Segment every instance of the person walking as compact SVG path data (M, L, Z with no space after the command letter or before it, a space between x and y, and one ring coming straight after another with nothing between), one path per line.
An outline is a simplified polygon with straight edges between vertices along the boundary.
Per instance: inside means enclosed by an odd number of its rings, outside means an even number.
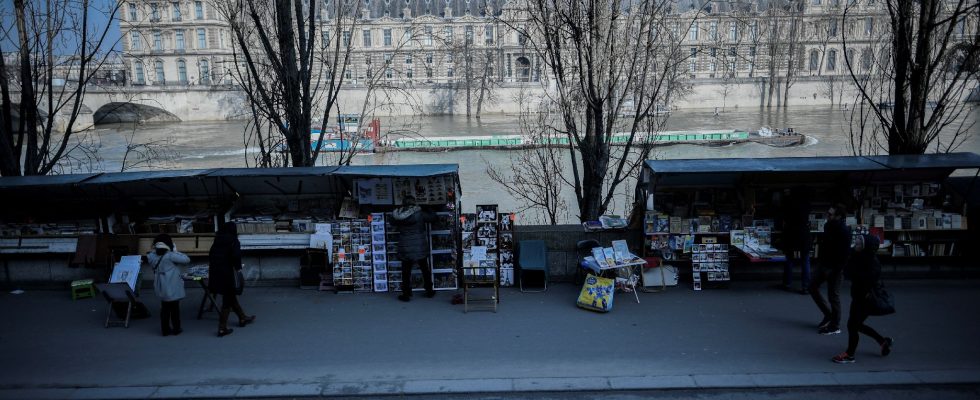
M426 223L435 222L436 218L433 213L423 210L416 204L414 196L406 196L403 200L403 205L392 212L392 221L399 231L399 240L397 245L398 253L401 262L402 282L401 286L402 294L397 297L400 301L409 302L412 296L411 273L414 265L418 265L422 274L426 298L430 298L435 295L431 268L428 261L429 251L429 239L426 229Z
M809 288L812 298L823 315L822 319L818 326L818 334L827 335L840 333L841 308L840 297L840 290L842 278L842 271L850 252L851 231L845 222L846 210L844 205L838 204L828 209L828 219L824 226L818 268ZM820 292L820 286L827 283L827 301Z
M216 234L214 242L209 251L209 275L208 290L212 293L222 295L222 303L219 316L218 337L222 337L232 333L233 329L227 327L228 318L232 310L237 316L241 328L255 321L256 317L246 315L241 306L237 297L241 292L245 282L235 282L242 267L241 246L238 237L236 225L232 222L225 222Z
M874 339L880 347L880 354L887 357L890 353L894 342L892 338L883 336L871 327L865 324L869 314L867 299L872 289L880 284L880 277L881 267L876 255L879 245L878 237L866 234L855 237L854 251L844 269L844 275L852 281L851 292L851 302L847 324L848 338L848 345L845 351L833 357L832 361L839 363L855 363L855 354L859 340L859 332Z
M178 264L187 264L191 261L189 257L173 248L172 240L169 235L161 234L154 239L154 250L146 255L149 264L153 266L154 280L154 291L161 302L160 316L162 336L179 335L182 331L181 326L179 301L186 296L183 279Z
M811 239L809 221L810 204L809 199L809 191L801 186L790 191L783 205L782 249L786 258L783 276L783 289L792 291L792 272L797 264L801 269L801 294L807 294L810 283L810 257Z

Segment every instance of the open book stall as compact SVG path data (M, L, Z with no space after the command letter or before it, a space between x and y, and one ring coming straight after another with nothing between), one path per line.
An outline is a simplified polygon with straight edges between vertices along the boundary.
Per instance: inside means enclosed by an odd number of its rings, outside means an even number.
M458 232L455 212L459 191L456 165L400 165L254 169L250 168L162 171L0 178L0 193L6 205L0 217L0 254L9 273L20 279L44 281L53 276L106 278L111 267L124 255L143 255L151 249L153 237L164 232L173 237L177 249L195 258L191 265L203 264L221 221L236 221L245 258L247 276L265 279L295 279L301 264L310 265L311 253L320 252L322 257L317 267L325 272L337 262L336 242L351 258L344 259L343 269L355 260L361 269L358 279L362 290L388 291L388 261L396 260L396 243L386 238L386 214L399 204L396 187L403 193L410 189L420 202L443 214L444 230ZM22 262L14 255L22 253L67 260L64 272L32 271L33 262ZM448 270L436 278L437 286L455 288L455 259L434 261ZM89 264L106 268L105 274L66 269L82 253ZM372 215L378 215L382 242L374 243ZM387 201L383 191L367 194L368 188L389 188ZM343 233L366 230L365 236L352 237ZM379 255L372 250L382 245Z
M807 218L813 239L812 258L820 258L820 242L829 207L842 202L848 209L846 223L854 232L877 234L885 245L878 254L894 261L906 258L941 257L960 257L968 237L967 208L960 196L948 187L946 180L957 171L974 175L980 167L980 157L972 152L928 155L778 158L762 159L698 159L646 161L637 198L645 201L644 235L646 256L659 256L664 263L679 266L685 275L690 274L692 287L697 290L707 287L723 286L739 268L785 262L785 255L781 253L783 213L793 192L805 194Z

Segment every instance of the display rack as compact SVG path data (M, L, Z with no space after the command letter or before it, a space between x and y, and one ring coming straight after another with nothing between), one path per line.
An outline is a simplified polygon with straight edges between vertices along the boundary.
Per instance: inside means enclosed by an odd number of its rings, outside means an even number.
M339 293L344 292L366 292L374 290L373 258L371 249L372 239L370 222L365 219L359 220L341 221L336 223L336 229L332 229L333 241L333 278L335 290Z
M437 221L428 225L430 252L430 262L434 290L454 290L458 288L456 271L457 265L457 249L454 229L456 217L456 213L452 211L436 212Z
M388 273L388 261L389 257L387 249L386 224L386 219L384 213L373 213L370 218L371 228L371 246L373 270L373 290L376 292L388 292L389 288Z
M464 302L464 312L468 312L471 307L496 311L499 300L499 289L502 279L499 256L497 252L498 240L498 218L496 205L477 206L478 213L472 214L465 214L461 217L462 223L460 236L461 240L462 264L461 270ZM485 250L482 260L473 255L474 247L481 253Z

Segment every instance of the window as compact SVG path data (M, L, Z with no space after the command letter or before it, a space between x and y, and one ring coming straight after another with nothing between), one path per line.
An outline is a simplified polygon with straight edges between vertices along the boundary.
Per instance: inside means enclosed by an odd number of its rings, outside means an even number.
M821 5L821 0L812 0L812 5Z
M183 60L178 60L177 63L178 77L178 81L182 84L186 84L188 80L187 77L186 62Z
M343 31L342 34L342 43L345 48L350 46L351 42L351 32L349 31Z
M737 57L737 49L734 47L730 47L729 52L729 56L733 58Z
M391 63L392 56L391 53L384 53L383 56L384 63L387 65Z
M383 42L384 46L388 47L392 46L392 30L389 28L383 30Z
M431 79L433 76L433 71L431 67L426 67L425 70L426 78Z
M717 57L717 49L713 47L711 49L710 47L709 53L710 57L714 58Z
M151 22L155 22L160 20L159 7L157 3L152 3L150 4L151 12Z
M427 53L425 61L427 64L431 64L433 62L434 54L432 53Z
M517 66L517 77L519 82L531 82L531 64L530 60L525 57L519 57L515 59Z
M363 46L366 47L372 47L371 32L369 29L364 29L363 31L362 29L362 34Z
M820 62L819 57L819 53L817 50L813 50L810 52L809 69L811 72L816 71L819 69L819 64Z
M405 59L405 63L408 64L412 64L412 57L409 53L409 55L406 55Z
M853 68L855 67L854 61L855 51L854 49L847 49L845 53L846 58L846 62Z
M866 71L870 70L872 66L872 52L868 49L864 49L861 55L861 59L862 69Z
M204 28L198 28L197 30L198 42L198 49L207 49L206 33Z
M678 37L679 33L679 22L674 22L671 26L671 32L673 37L676 38Z
M447 70L447 77L451 78L454 77L454 70L452 67L448 67Z
M837 70L836 69L836 61L837 51L832 49L828 51L827 62L827 69L831 71Z
M411 27L406 27L403 31L403 35L402 39L401 44L405 45L409 45L410 42L413 36L413 28Z
M718 39L718 22L716 21L711 21L709 30L710 40L715 41L719 40Z
M184 31L182 30L179 30L175 31L175 48L178 50L185 50L185 46Z
M873 34L874 27L874 23L873 18L869 16L865 18L865 35L869 36Z
M136 31L131 31L130 36L130 40L131 42L130 46L131 50L141 50L142 46L142 43L141 38L138 32Z
M330 31L327 29L325 29L321 31L321 39L324 47L329 47L330 39Z
M412 79L414 77L413 68L410 67L406 69L406 76L408 79Z
M165 79L163 62L158 59L155 64L156 83L161 85L165 84Z
M199 20L200 20L204 19L203 2L201 1L195 1L195 18Z
M453 41L453 34L454 34L452 26L445 26L443 29L443 39L446 43L451 44Z
M758 39L758 21L753 20L750 26L750 36L752 40L754 40Z
M162 35L160 31L158 30L153 31L154 50L161 51L163 50L162 41Z
M469 25L468 25L464 27L464 32L465 40L467 45L472 45L474 41L474 31L473 26Z
M181 16L180 4L177 2L173 2L172 5L172 17L173 21L181 21L182 17Z
M138 14L137 5L132 3L128 3L129 16L129 20L132 21L137 21L138 19ZM141 64L139 68L142 68Z
M390 68L386 68L385 75L386 78L389 79L393 78L393 69L389 67Z
M830 19L828 23L828 35L829 37L833 37L837 36L838 30L838 24L836 19Z
M736 70L736 62L734 61L730 61L729 64L728 72L731 74L734 74Z
M489 24L485 26L485 44L490 45L494 44L494 28L493 26Z
M732 21L729 25L729 40L732 41L737 41L738 39L738 30L737 23Z
M696 59L697 55L697 48L693 47L690 50L689 71L692 75L696 73L697 61Z
M428 46L432 46L433 44L433 31L431 26L428 26L424 27L424 45Z
M140 85L145 84L145 80L144 67L141 62L136 62L134 67L135 71L134 73L135 77L135 83L140 84Z
M698 25L697 21L693 22L692 22L689 29L688 38L689 41L697 41L698 39Z
M961 39L965 37L966 35L966 22L965 17L960 19L959 19L958 23L957 21L956 32L957 36Z
M210 74L210 68L209 61L205 59L201 59L199 64L200 74L200 84L210 84L211 79Z

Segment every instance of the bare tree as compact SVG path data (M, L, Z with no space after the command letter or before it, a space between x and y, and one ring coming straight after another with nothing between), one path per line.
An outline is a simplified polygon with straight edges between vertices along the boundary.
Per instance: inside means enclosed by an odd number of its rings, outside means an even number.
M972 132L973 123L966 123L965 114L972 106L963 101L971 89L977 85L979 71L967 67L965 60L975 60L980 52L980 37L975 30L980 10L980 4L975 1L909 0L885 0L884 5L888 13L889 31L884 32L881 48L867 53L875 59L870 63L875 67L866 73L845 57L850 77L856 86L861 104L856 108L867 114L874 127L868 134L883 135L884 139L865 136L864 142L880 143L882 147L869 149L875 152L885 150L890 154L921 154L928 151L947 152L957 148ZM842 42L846 52L848 45L846 37Z
M488 163L486 171L491 179L504 187L508 194L517 199L523 206L517 212L536 211L529 219L556 225L566 217L568 207L563 191L565 185L562 180L565 173L565 152L557 151L553 141L555 137L547 128L552 117L545 104L532 110L530 106L525 106L519 120L519 132L526 140L526 147L511 153L510 164L504 169ZM522 93L519 98L519 104L526 105L536 103L532 97Z
M258 143L282 143L292 166L311 166L315 164L350 61L353 45L352 35L359 22L357 11L361 2L335 1L331 2L292 0L230 0L219 4L219 11L228 23L235 41L235 78L245 91L253 117L253 134L265 132L281 136L281 140L258 136ZM315 118L319 116L321 133L316 146L312 146L311 132ZM281 149L262 146L261 152L279 151ZM324 17L329 20L322 29L320 22ZM263 154L262 158L268 160L271 156Z
M569 143L562 148L571 164L571 176L564 176L564 181L573 189L578 207L578 218L583 221L594 220L607 211L619 185L636 174L650 151L652 138L665 121L656 114L656 106L668 103L675 89L677 65L685 59L680 53L680 40L667 26L672 3L665 0L645 0L629 2L614 0L587 1L579 0L529 0L521 4L513 4L502 18L509 26L528 38L529 49L542 59L549 73L545 80L553 89L548 95L547 103L554 117L543 121L547 131L558 132ZM636 111L627 114L623 112L628 101Z
M108 36L119 8L118 2L105 7L93 5L87 0L49 0L45 1L13 0L13 10L0 5L0 12L4 21L13 20L15 25L0 28L0 43L10 43L17 47L16 57L11 57L12 65L8 65L7 57L0 57L0 175L7 176L48 174L76 164L78 160L92 158L88 155L71 153L84 151L92 141L79 134L78 118L85 111L82 102L88 85L106 61L114 43L109 43ZM93 13L104 13L109 22L102 25L92 24ZM19 91L19 100L14 96Z

